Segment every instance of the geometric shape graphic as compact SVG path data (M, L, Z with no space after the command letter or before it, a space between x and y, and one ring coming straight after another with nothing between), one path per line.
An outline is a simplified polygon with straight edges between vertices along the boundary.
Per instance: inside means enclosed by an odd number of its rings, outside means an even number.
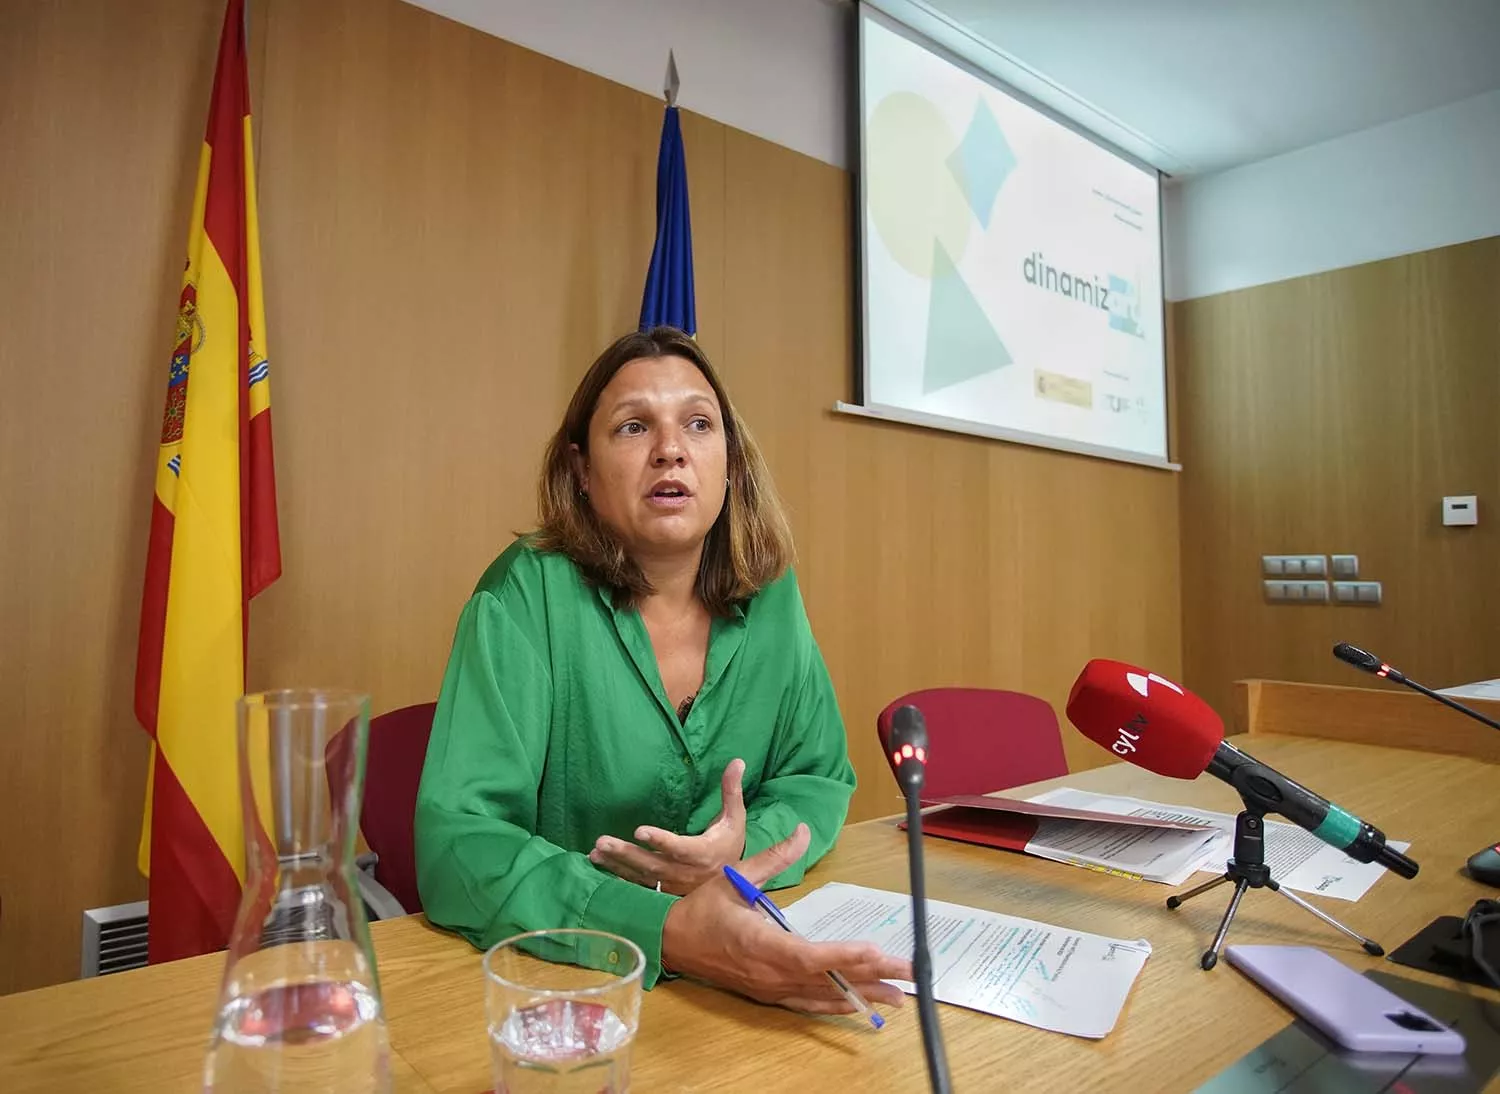
M1127 681L1133 690L1143 697L1148 697L1149 686L1152 682L1163 685L1179 695L1183 694L1182 688L1168 680L1154 673L1142 674L1127 671L1126 676Z
M955 137L938 108L922 96L901 90L888 95L872 109L867 128L865 185L870 216L891 258L914 276L924 279L932 277L933 241L938 240L955 261L962 260L970 229L968 199L944 162L955 146Z
M947 160L947 166L962 190L975 217L987 229L997 195L1018 161L999 124L982 98L978 102L963 139Z
M940 240L933 243L932 277L923 381L924 394L992 372L1012 363L1012 358Z

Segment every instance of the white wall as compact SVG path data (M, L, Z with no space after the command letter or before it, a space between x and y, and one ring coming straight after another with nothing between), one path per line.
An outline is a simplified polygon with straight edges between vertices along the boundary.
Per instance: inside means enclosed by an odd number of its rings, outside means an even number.
M843 168L850 160L849 109L853 59L854 10L851 4L837 0L406 0L418 6L649 94L661 94L669 48L675 51L681 82L678 105Z
M1165 195L1166 291L1169 299L1190 299L1500 234L1500 90L1286 154L1168 187Z

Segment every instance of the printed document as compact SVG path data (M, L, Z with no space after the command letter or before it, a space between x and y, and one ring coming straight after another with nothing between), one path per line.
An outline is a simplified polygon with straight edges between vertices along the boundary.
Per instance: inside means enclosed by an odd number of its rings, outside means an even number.
M1071 864L1082 865L1109 872L1119 872L1172 885L1180 884L1192 875L1221 836L1217 826L1194 829L1149 827L1078 820L1044 819L1039 822L1035 836L1025 844L1025 853ZM1147 816L1144 812L1130 809L1122 799L1099 799L1111 807L1096 807L1094 811L1114 813L1122 817ZM1063 804L1049 799L1047 804Z
M1326 896L1353 902L1365 894L1386 871L1378 863L1359 863L1296 825L1268 819L1265 826L1265 860L1277 882L1297 892ZM1213 839L1207 842L1186 871L1160 879L1179 886L1194 872L1221 873L1233 849L1234 815L1113 795L1101 795L1071 788L1060 788L1038 796L1032 800L1065 807L1206 824L1217 830ZM1409 848L1409 842L1390 841L1390 847L1403 852ZM1064 857L1027 847L1031 853L1067 861ZM1116 869L1137 874L1125 864ZM1156 876L1145 875L1148 880L1158 880Z
M1147 941L1113 939L1010 916L932 900L927 901L929 947L933 965L934 993L938 1000L1074 1036L1101 1039L1113 1029L1130 990L1152 949ZM793 927L813 941L856 940L874 942L886 953L910 958L913 944L911 903L909 895L831 882L783 909ZM897 982L909 995L915 992L914 984Z

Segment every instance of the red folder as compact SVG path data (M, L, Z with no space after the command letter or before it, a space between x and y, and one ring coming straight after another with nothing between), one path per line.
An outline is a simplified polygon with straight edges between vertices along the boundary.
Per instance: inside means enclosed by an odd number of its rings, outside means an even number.
M1044 819L1077 820L1110 824L1206 831L1210 826L1055 806L1049 804L986 795L956 795L932 799L923 799L923 804L944 807L923 813L923 834L1016 851L1024 852L1027 844L1036 836L1040 822Z

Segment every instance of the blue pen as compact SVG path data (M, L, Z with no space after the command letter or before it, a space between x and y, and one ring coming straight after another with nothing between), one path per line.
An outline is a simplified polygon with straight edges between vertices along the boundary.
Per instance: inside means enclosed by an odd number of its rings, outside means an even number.
M786 919L779 908L754 884L730 866L726 865L723 869L725 875L749 905L760 910L763 915L786 932L800 938L804 938ZM836 971L829 970L826 975L856 1010L867 1018L874 1029L881 1030L885 1023L883 1019L845 977Z

